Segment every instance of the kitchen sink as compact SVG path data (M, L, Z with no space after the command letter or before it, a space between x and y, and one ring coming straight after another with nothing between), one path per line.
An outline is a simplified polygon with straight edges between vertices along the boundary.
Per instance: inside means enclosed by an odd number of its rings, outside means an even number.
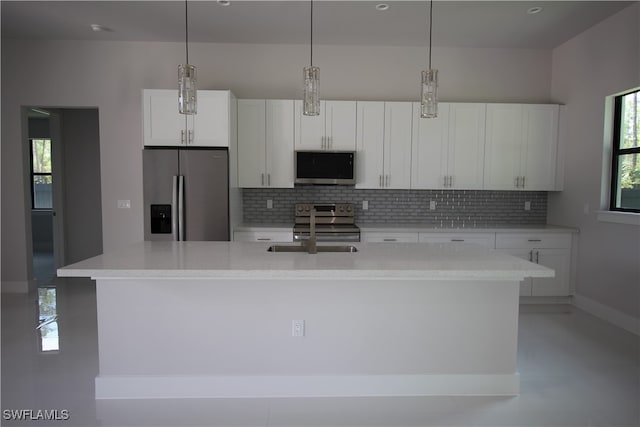
M336 245L328 246L318 245L316 248L318 253L323 252L344 252L353 253L358 251L357 247L350 245ZM268 248L268 252L308 252L307 246L297 245L273 245Z

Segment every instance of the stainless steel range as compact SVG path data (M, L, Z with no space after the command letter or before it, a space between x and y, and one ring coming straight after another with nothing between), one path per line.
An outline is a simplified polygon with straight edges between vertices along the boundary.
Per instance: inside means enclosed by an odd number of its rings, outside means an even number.
M312 214L315 220L315 233L317 241L332 242L360 242L360 229L355 225L354 216L355 210L352 204L348 203L300 203L295 205L295 223L293 231L293 235L294 241L300 241L309 240L311 225Z

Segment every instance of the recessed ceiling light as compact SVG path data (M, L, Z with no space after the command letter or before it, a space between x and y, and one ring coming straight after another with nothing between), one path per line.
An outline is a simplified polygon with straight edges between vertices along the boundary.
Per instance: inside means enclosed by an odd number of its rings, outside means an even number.
M99 24L91 24L90 26L93 32L112 32L113 30L109 28Z
M220 5L225 6L229 6L231 4L230 0L217 0L217 3Z
M375 6L376 10L381 11L385 11L389 9L389 5L385 3L380 3L382 4L378 4Z
M528 9L526 13L531 15L540 13L543 9L542 7L532 7Z

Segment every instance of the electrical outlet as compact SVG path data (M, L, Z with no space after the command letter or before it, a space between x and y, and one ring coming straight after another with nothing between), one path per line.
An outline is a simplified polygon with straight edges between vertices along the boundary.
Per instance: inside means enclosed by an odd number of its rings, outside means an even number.
M525 201L524 204L524 210L526 211L530 211L531 209L531 202L529 201Z
M305 335L305 321L303 320L292 320L292 336L295 337L304 337Z
M268 199L267 202L267 209L272 209L273 207L273 201L270 199Z
M368 201L364 200L362 202L362 209L364 210L368 210L369 206Z
M120 209L130 209L131 206L130 201L131 200L118 200L117 203L117 207Z
M433 211L434 210L436 209L436 202L435 200L431 200L429 203L429 209Z

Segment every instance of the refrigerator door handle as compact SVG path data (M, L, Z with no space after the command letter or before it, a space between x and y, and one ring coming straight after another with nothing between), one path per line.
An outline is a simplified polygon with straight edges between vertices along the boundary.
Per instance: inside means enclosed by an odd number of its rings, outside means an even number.
M180 174L177 178L178 182L178 240L182 241L186 240L185 232L184 213L184 176Z
M172 215L171 224L172 239L177 242L178 238L178 177L174 175L172 182L172 192L171 215Z

